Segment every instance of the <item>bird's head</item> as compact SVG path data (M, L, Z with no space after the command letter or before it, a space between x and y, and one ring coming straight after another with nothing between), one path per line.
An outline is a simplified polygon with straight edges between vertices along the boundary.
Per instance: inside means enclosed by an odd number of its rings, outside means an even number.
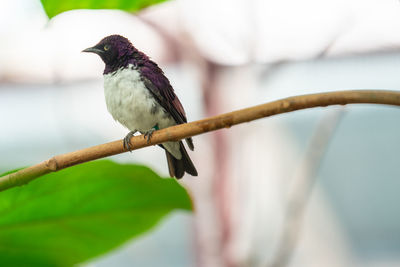
M83 50L82 52L90 52L99 55L106 65L111 66L117 65L123 63L122 61L126 60L128 58L133 55L136 50L128 39L122 36L118 35L111 35L102 39L99 43L92 47Z

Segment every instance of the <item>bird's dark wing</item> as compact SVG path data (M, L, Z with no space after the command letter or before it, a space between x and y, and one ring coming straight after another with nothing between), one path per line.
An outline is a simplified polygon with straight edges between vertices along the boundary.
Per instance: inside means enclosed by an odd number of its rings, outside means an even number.
M178 124L186 123L187 121L185 112L181 103L178 98L175 94L173 89L168 79L164 74L162 70L158 67L156 63L150 61L140 67L141 77L145 85L150 91L156 99L161 106L168 112L169 112Z
M172 87L168 79L164 74L157 64L149 60L145 63L138 68L140 68L141 78L147 88L153 95L160 105L173 117L177 124L187 123L186 115L183 107L177 96L176 96ZM193 150L194 146L191 138L186 139L186 140L190 149Z

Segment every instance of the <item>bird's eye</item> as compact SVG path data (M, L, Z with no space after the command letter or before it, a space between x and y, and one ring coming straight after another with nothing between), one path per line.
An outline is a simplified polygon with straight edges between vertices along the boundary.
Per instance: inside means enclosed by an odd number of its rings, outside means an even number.
M104 46L104 51L106 51L110 49L110 44L109 46L108 44Z

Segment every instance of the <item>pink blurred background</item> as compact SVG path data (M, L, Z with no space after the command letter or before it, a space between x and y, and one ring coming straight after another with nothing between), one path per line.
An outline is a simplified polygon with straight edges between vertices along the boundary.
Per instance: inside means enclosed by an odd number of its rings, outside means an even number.
M383 89L398 90L400 86L400 5L399 1L357 0L346 1L308 0L303 1L235 0L173 0L149 8L135 15L115 10L77 10L64 13L49 21L38 0L0 1L0 154L0 171L36 163L58 154L122 138L128 131L113 120L106 110L102 84L103 65L97 57L79 52L109 34L120 34L129 38L135 46L146 53L163 68L185 108L189 121L294 95L350 89ZM198 178L186 177L181 182L193 195L196 211L192 214L177 212L168 217L152 232L86 264L93 266L273 266L283 249L288 249L287 266L400 266L400 212L397 204L400 200L400 171L398 167L400 124L399 109L367 105L307 110L278 116L195 137L195 151L191 155L200 174ZM112 157L114 161L146 164L165 177L168 173L164 154L157 146ZM306 210L298 216L287 207L296 203ZM296 232L288 238L289 250L283 236L290 229Z

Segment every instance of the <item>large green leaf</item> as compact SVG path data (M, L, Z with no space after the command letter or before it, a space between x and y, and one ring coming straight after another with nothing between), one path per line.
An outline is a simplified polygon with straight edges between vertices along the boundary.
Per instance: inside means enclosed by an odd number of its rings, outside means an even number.
M36 180L25 186L8 190L0 193L0 266L68 266L78 263L105 252L136 236L143 233L152 227L165 215L175 209L191 210L191 201L186 191L174 179L162 179L147 167L132 165L123 165L103 160L72 167L57 173L49 174Z
M61 0L41 0L43 6L49 18L51 18L62 12L75 9L119 9L127 11L137 11L149 6L155 4L166 1L167 0Z

